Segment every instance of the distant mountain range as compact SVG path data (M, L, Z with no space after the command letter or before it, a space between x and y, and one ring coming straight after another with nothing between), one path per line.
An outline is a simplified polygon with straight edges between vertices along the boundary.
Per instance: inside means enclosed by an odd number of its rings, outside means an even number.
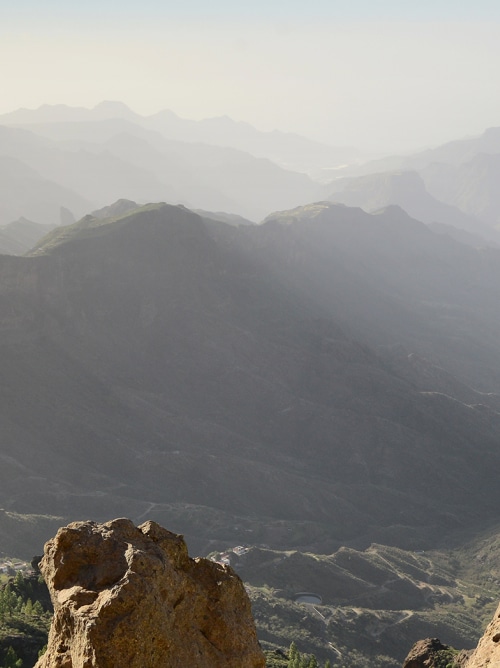
M471 213L466 213L457 206L447 204L430 194L426 188L423 178L416 171L403 171L380 173L357 177L339 179L328 186L329 200L343 203L349 206L358 206L367 211L372 212L390 205L398 205L415 218L428 224L437 224L436 231L449 234L461 241L475 245L495 244L500 246L500 232L482 220L488 217L477 218ZM460 235L460 230L468 232L470 236ZM473 211L477 211L479 207L469 207Z
M265 158L258 158L236 149L197 143L168 140L158 132L146 129L127 120L103 120L49 124L49 132L39 125L30 125L30 130L18 127L0 126L0 153L8 163L5 168L13 185L5 184L7 205L0 209L0 225L24 216L44 224L58 223L57 213L61 205L68 208L77 218L90 210L99 208L119 198L130 198L143 203L160 200L188 205L195 208L224 211L246 217L257 222L271 211L303 203L316 198L320 188L304 174L286 170Z
M398 204L420 220L438 225L444 233L444 225L449 225L476 236L475 240L469 236L469 243L478 243L477 235L482 237L482 244L485 240L498 242L499 210L498 178L500 174L500 128L490 128L478 137L451 142L441 146L408 156L392 156L360 165L348 166L343 173L338 171L331 172L331 176L340 177L329 183L324 192L334 199L350 204L357 203L368 210L373 210L375 202L383 205ZM460 239L467 242L467 235L461 235ZM448 229L448 233L456 236L456 231Z
M57 225L62 222L61 213L62 208L72 212L77 219L92 207L89 201L75 192L55 181L42 175L43 170L38 171L19 158L11 155L0 155L1 196L0 201L0 225L7 225L20 218L25 218L44 225ZM0 135L6 136L0 127ZM38 150L34 148L34 154Z
M248 540L278 548L301 547L325 553L345 543L362 548L374 541L418 549L446 540L454 532L496 520L498 500L500 376L498 332L499 252L493 249L476 250L434 233L394 206L376 215L325 202L273 215L262 226L229 224L165 204L140 207L121 202L74 225L56 228L26 257L0 256L0 327L2 390L1 415L0 532L18 553L36 550L23 516L44 515L43 527L80 517L130 516L137 521L147 517L186 534L195 551L208 551L211 544Z
M362 154L354 150L327 146L296 135L278 132L260 132L250 125L224 117L195 121L184 119L167 110L148 116L141 116L119 102L104 102L91 109L48 104L35 110L22 109L0 116L0 170L3 175L0 211L0 225L11 223L21 216L42 224L59 225L61 207L70 211L76 219L117 199L132 199L140 203L162 201L208 211L217 211L259 222L271 212L326 198L373 211L380 207L396 204L404 208L410 215L459 240L476 246L498 243L498 181L500 146L500 128L491 128L479 137L454 142L409 156L394 156L362 164ZM323 182L331 178L327 186L310 179L306 172Z
M444 163L434 163L422 170L421 174L427 185L428 190L445 202L449 202L466 213L478 217L497 229L500 225L500 196L498 186L500 175L500 153L484 153L476 153L471 159L461 163L457 166Z
M0 124L21 126L25 126L42 134L56 139L64 137L64 124L84 123L114 120L122 120L159 133L166 139L191 143L199 143L223 147L231 147L258 157L268 159L285 168L294 171L306 171L327 166L334 167L353 162L360 157L360 152L354 148L329 146L292 133L284 133L277 130L270 132L260 132L248 123L235 121L227 116L216 117L198 121L183 119L170 110L164 110L150 116L143 116L132 111L124 103L108 101L99 104L92 109L62 105L46 105L34 110L22 109L0 116Z
M23 255L31 249L38 241L56 226L38 224L23 218L18 219L18 220L0 227L0 254L17 255ZM61 216L64 220L64 211L62 211Z

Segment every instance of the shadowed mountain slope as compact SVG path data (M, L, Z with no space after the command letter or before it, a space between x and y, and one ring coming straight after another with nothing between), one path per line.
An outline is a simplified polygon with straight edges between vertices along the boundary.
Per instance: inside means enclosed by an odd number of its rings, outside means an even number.
M470 160L458 166L448 165L441 163L434 163L421 172L429 190L437 197L459 208L465 212L476 216L497 228L500 223L500 196L498 190L498 185L500 174L500 154L479 153Z
M138 521L146 515L184 533L201 550L212 540L233 542L250 529L254 539L277 547L290 544L328 551L345 542L364 546L372 540L419 547L481 519L486 523L497 513L500 417L496 411L500 375L497 338L491 327L497 323L498 252L478 252L436 235L395 208L373 217L359 210L322 203L273 216L262 226L236 226L201 218L184 208L158 204L131 210L115 218L86 217L75 225L54 230L27 258L0 257L0 361L2 377L0 505L13 512L98 518L128 514ZM483 387L470 388L484 367Z

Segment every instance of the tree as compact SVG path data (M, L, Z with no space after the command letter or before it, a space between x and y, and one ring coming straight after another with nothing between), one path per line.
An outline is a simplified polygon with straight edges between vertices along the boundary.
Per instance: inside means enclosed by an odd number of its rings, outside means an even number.
M316 656L312 654L308 656L307 654L302 654L298 649L295 643L296 642L292 642L289 649L288 656L288 661L287 668L320 668ZM330 668L330 662L327 661L326 668Z
M10 646L7 650L3 660L3 668L22 668L22 663L23 665L22 659L18 658L16 653L12 647Z
M0 616L4 616L7 615L12 616L12 614L15 610L18 602L18 599L11 586L9 582L0 592Z
M44 613L43 607L40 601L36 600L33 604L32 609L32 614L35 616L40 616Z
M288 655L289 657L288 664L288 668L300 668L300 654L295 643L296 642L292 642L290 646Z
M292 661L296 659L299 655L299 653L296 644L292 640L292 642L289 649L289 660Z

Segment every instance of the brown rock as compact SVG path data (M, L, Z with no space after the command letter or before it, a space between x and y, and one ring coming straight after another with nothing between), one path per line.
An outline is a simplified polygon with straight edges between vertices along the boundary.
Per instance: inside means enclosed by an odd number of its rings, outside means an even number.
M419 641L413 646L403 664L403 668L436 668L444 665L443 661L453 664L453 668L468 668L469 664L467 663L471 654L471 650L462 650L458 652L450 647L441 643L439 639L435 638L429 638L424 640Z
M45 545L45 554L40 566L48 585L54 606L54 618L50 632L47 651L34 668L264 668L265 660L258 644L248 596L240 579L232 569L204 559L190 559L182 536L171 533L151 521L137 527L128 519L118 519L102 524L89 521L73 523L62 529Z
M454 659L453 668L466 668L469 659L472 653L472 650L461 650Z
M426 640L421 640L414 644L403 664L403 668L429 668L433 666L433 658L438 651L447 649L447 646L443 645L438 638L427 638Z
M465 665L468 668L483 668L487 666L489 668L500 668L500 605L496 611L493 619L488 626L478 645Z

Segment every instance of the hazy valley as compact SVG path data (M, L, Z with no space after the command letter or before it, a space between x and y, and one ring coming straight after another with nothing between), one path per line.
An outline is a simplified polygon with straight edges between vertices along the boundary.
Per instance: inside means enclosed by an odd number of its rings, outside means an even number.
M92 111L59 106L0 117L0 253L1 418L0 423L0 553L30 559L59 526L75 519L129 517L137 523L150 519L186 536L191 554L221 554L238 545L249 549L229 558L249 588L262 641L269 648L287 648L291 641L335 665L399 666L413 641L430 634L459 647L474 646L500 595L497 560L500 453L500 259L495 182L497 130L413 156L359 165L360 155L351 149L334 149L290 135L262 133L226 120L194 123L165 112L146 119L119 105L101 105ZM322 603L315 608L293 602L297 592L319 593ZM340 178L323 183L332 165Z

